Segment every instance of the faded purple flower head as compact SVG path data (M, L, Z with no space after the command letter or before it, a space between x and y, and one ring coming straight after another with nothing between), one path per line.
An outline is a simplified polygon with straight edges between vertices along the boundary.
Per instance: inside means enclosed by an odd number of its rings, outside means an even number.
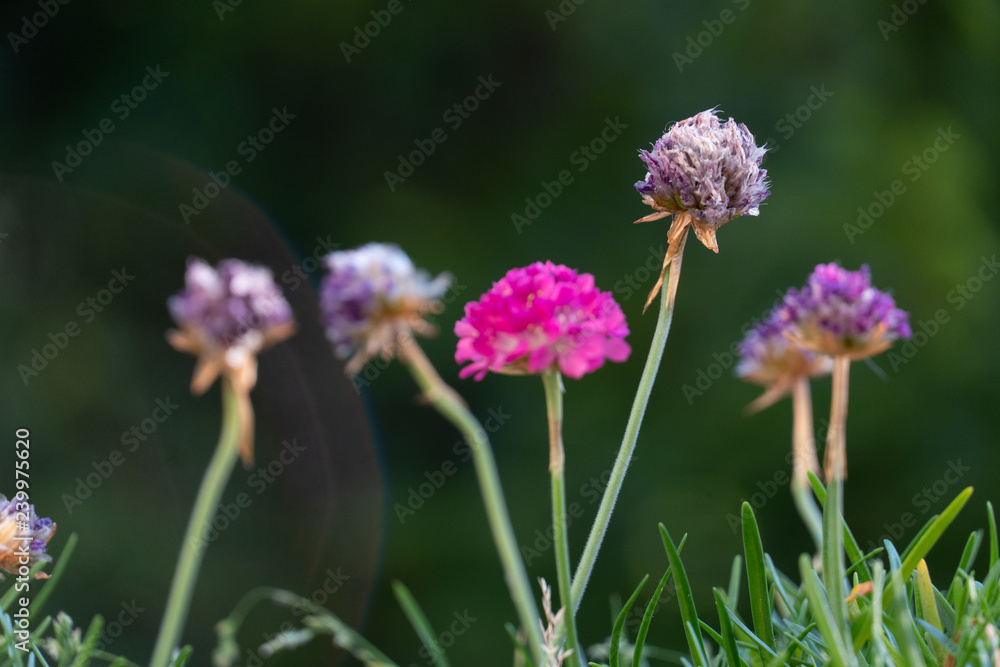
M450 276L444 274L432 279L426 271L418 270L403 250L392 244L371 243L354 250L333 252L323 259L329 274L323 279L320 292L320 303L326 334L339 358L354 357L348 365L348 373L359 372L364 363L378 353L387 354L398 336L412 330L423 334L432 332L433 328L423 320L423 315L440 309L440 300L450 284Z
M223 259L215 269L200 258L189 258L185 277L185 288L168 300L168 307L173 318L181 328L198 334L204 344L224 348L248 345L256 350L260 341L273 329L290 324L293 319L291 308L274 281L271 271L265 267L253 265L234 259Z
M788 381L803 375L813 377L828 374L832 368L831 360L828 356L815 353L788 339L785 334L793 329L783 317L783 306L779 305L762 321L748 331L739 347L740 360L735 370L736 376L751 382L765 386Z
M22 501L16 496L10 501L0 493L0 570L12 574L21 574L38 562L49 562L53 559L46 552L47 543L55 533L56 525L51 519L37 517L33 506ZM35 578L47 578L48 574L38 573ZM27 568L22 572L18 572L21 567ZM4 578L0 571L0 580Z
M489 371L503 373L539 373L554 367L576 379L599 368L608 360L619 362L626 360L632 350L624 340L629 332L623 313L609 292L602 292L595 287L593 276L550 262L537 262L527 267L512 269L476 302L466 304L464 317L455 324L455 332L459 339L456 355L457 363L472 362L460 371L460 377L474 376L480 381Z
M711 109L674 124L653 146L651 151L642 150L639 155L649 169L645 179L635 184L636 189L656 210L674 213L685 211L699 222L715 228L738 216L759 214L758 207L770 193L766 179L766 170L760 168L766 149L756 146L754 137L745 126L731 119L721 124L715 110Z
M848 271L834 263L817 265L802 290L790 289L785 297L780 316L794 328L793 338L814 351L835 356L845 355L855 360L871 356L887 349L896 338L910 338L909 314L899 309L890 295L871 286L869 266L863 265L859 271Z

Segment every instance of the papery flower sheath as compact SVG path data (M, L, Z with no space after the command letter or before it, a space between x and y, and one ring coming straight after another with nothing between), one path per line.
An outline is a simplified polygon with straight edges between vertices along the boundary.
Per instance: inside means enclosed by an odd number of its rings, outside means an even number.
M424 319L425 314L441 312L440 298L450 285L450 276L446 273L432 279L426 271L417 269L407 255L396 245L371 243L354 250L332 252L324 260L328 273L321 285L320 304L327 337L331 342L338 357L349 360L346 369L349 375L357 374L368 361L378 355L391 358L403 337L410 336L412 331L424 336L434 334L437 330Z
M632 350L624 340L629 332L623 313L611 294L596 289L593 276L561 265L538 262L527 267L512 269L476 302L466 304L464 317L455 324L455 332L459 339L456 355L457 363L471 362L460 371L461 378L473 375L479 381L490 371L500 373L540 373L550 368L556 368L566 375L577 379L603 365L608 360L619 362L626 360Z
M240 455L246 465L253 461L253 415L248 394L257 382L257 354L294 334L296 328L290 307L276 284L269 269L233 259L223 260L214 268L200 258L190 258L186 269L184 289L168 299L168 308L179 329L168 331L168 340L175 349L197 356L197 362L191 385L192 394L203 394L220 374L230 378L240 400L240 416L242 427Z
M790 392L796 380L802 377L810 378L830 374L833 362L829 356L816 353L790 340L785 334L792 331L792 326L783 316L783 306L779 305L762 321L748 331L739 347L740 359L734 371L737 377L766 388L765 393L747 407L754 412L768 407Z
M22 501L16 496L10 501L0 493L0 580L4 579L2 571L14 575L19 574L19 568L23 566L29 568L39 562L51 562L52 558L46 551L47 544L56 531L56 525L50 518L41 518L36 515L34 506ZM34 576L38 579L49 578L47 574L40 572Z
M789 338L815 352L835 356L845 356L854 361L875 355L889 348L894 340L912 336L908 313L897 308L892 296L871 286L869 266L863 265L859 271L848 271L834 263L818 265L801 290L791 289L785 297L781 315L791 326Z
M640 155L648 170L645 179L634 184L645 203L657 211L635 222L651 221L674 214L674 219L668 234L669 247L660 276L645 305L650 303L662 284L668 264L681 252L688 228L693 228L696 236L708 248L718 253L716 234L717 228L738 216L758 214L760 205L770 193L766 179L766 170L760 168L766 149L756 145L754 137L745 126L730 119L724 123L720 122L713 108L676 123L653 144L652 150L641 150Z

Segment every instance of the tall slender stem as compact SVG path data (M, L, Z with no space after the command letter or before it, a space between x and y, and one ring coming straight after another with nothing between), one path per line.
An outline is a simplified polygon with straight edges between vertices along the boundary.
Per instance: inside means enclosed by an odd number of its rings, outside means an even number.
M686 230L676 243L680 244L675 256L670 262L668 284L661 294L661 305L653 338L627 424L621 446L612 469L611 475L600 504L572 583L572 614L577 610L590 577L635 447L644 414L660 363L672 320L686 236Z
M569 552L566 511L565 482L565 458L562 435L563 403L561 376L558 370L549 369L542 374L546 400L550 449L550 458L549 469L551 478L554 539L554 546L560 602L564 610L563 624L567 646L574 651L572 660L574 664L586 665L585 656L578 643L575 616L571 595L571 568Z
M792 398L793 402L793 473L791 487L792 493L796 506L818 549L822 548L822 515L813 497L807 473L811 471L818 474L819 468L813 432L814 427L809 377L802 375L794 381Z
M540 618L510 520L495 462L486 432L469 410L459 395L442 380L421 349L411 336L402 336L399 341L399 358L405 364L433 407L458 428L470 446L490 526L509 588L535 664L542 664L542 642Z
M151 661L151 667L166 667L181 637L207 543L207 536L211 520L218 507L223 492L230 477L238 456L240 437L239 397L229 378L223 376L221 381L223 401L223 425L216 449L203 478L188 524L172 583L166 608Z
M826 480L828 484L837 476L842 480L847 478L846 429L850 360L846 355L834 356L833 365L832 394L830 423L827 435L827 443L824 464Z

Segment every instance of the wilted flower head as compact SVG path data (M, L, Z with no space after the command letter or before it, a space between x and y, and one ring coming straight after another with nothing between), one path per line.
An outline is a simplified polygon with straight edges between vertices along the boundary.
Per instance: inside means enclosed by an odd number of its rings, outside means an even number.
M759 214L758 207L770 193L767 187L766 171L760 167L766 149L757 146L753 136L745 126L731 119L721 124L713 108L676 123L654 144L651 151L640 151L640 156L649 169L646 178L635 185L645 202L660 213L649 215L644 220L654 219L676 213L687 213L693 220L692 225L698 238L709 248L717 252L715 229L736 217Z
M56 525L50 518L39 518L36 514L33 506L21 500L16 496L12 501L8 501L5 495L0 494L0 580L4 579L2 571L14 575L26 573L36 562L49 562L53 559L46 552L47 543L55 533ZM38 578L48 578L47 574L39 572L34 576ZM21 567L26 568L19 573Z
M875 355L889 348L894 340L911 336L908 313L897 308L892 296L871 286L869 266L863 265L859 271L848 271L834 263L818 265L801 290L791 289L785 297L781 317L792 326L790 338L813 351L834 356L845 356L851 359L860 359Z
M422 318L427 313L441 311L440 298L450 285L450 278L446 273L432 279L426 271L416 269L409 257L396 245L371 243L354 250L333 252L324 259L328 272L321 285L320 302L326 334L339 358L349 358L347 372L352 375L358 373L367 361L379 354L389 358L401 336L407 336L413 331L422 335L431 335L436 330Z
M782 308L780 304L761 322L748 331L739 347L740 359L735 370L737 376L749 382L763 386L768 390L749 407L752 412L768 407L790 391L796 380L803 377L816 377L831 373L832 361L828 356L815 353L790 340L785 334L792 330L790 324L782 317Z
M241 455L246 465L252 461L252 408L249 402L249 393L256 383L257 373L256 354L289 337L296 331L290 306L275 283L270 269L233 259L223 260L214 268L200 258L189 258L185 275L185 288L168 300L169 311L180 329L168 332L168 340L175 349L195 355L198 359L191 384L192 393L199 395L205 392L220 374L230 378L240 399L243 428Z
M501 373L540 373L554 366L570 377L577 378L602 366L606 359L620 362L626 360L631 351L624 339L629 332L624 316L611 294L595 289L593 276L550 262L538 262L527 267L512 269L476 302L466 304L464 317L455 324L455 332L459 339L456 355L458 363L472 362L461 370L460 377L474 376L479 381L490 371Z

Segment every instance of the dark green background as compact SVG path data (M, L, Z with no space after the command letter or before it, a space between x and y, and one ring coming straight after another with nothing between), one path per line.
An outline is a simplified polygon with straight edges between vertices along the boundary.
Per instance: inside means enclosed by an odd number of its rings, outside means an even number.
M550 23L557 2L459 3L400 0L402 11L347 63L342 46L387 3L244 2L223 14L208 0L170 5L76 0L65 5L15 53L7 35L0 47L0 212L4 371L0 389L3 452L11 458L15 429L26 425L33 433L32 499L60 524L53 552L77 531L80 549L52 603L83 622L134 599L147 610L108 649L147 660L190 505L217 434L218 390L194 399L185 390L193 362L165 346L166 298L180 287L185 256L237 256L269 264L279 276L327 242L348 249L372 240L398 243L429 272L452 271L458 296L437 319L442 335L425 343L430 358L483 419L499 408L511 417L491 436L517 534L525 545L549 524L543 392L537 377L458 381L452 327L462 308L508 269L546 258L595 274L598 286L614 291L630 323L633 358L566 386L566 430L569 500L582 503L585 516L571 528L571 551L578 556L596 505L580 488L611 467L656 319L640 311L669 223L630 224L648 212L631 185L645 174L636 154L673 122L715 105L774 147L765 160L774 191L757 218L739 218L719 232L720 254L689 243L674 324L635 458L580 614L584 643L600 642L610 631L608 599L667 565L655 524L691 534L684 552L699 604L708 609L711 585L723 585L740 544L726 517L787 467L791 411L787 401L751 419L740 412L758 393L725 371L690 402L682 388L729 365L728 349L788 286L801 284L817 262L869 263L876 286L889 289L917 324L943 309L949 320L905 364L884 354L876 360L887 379L856 363L852 380L846 515L863 544L908 513L923 522L966 484L977 487L973 500L929 563L932 574L949 572L968 531L985 525L984 501L998 498L997 336L1000 280L989 280L969 299L948 296L1000 250L996 218L1000 10L987 0L898 4L886 2L583 2L563 21ZM469 464L401 525L392 507L454 455L457 432L414 400L416 388L398 364L383 370L358 399L322 339L309 287L290 292L304 329L298 338L265 355L255 401L260 419L257 460L274 460L285 438L297 437L310 448L210 547L186 635L207 665L213 626L250 587L267 582L310 593L338 566L351 578L327 603L403 665L426 664L389 588L394 578L407 582L440 632L465 610L477 620L448 652L454 664L508 664L509 648L501 623L514 618ZM125 265L138 277L26 386L16 369L77 314L77 304L106 286L111 271ZM68 513L62 498L167 396L182 406L80 507ZM758 512L766 547L789 571L808 542L784 486ZM221 196L187 226L177 206L234 158L244 167ZM116 129L59 183L51 166L107 116ZM439 127L448 138L393 192L384 174ZM531 225L517 229L510 218L565 168L574 179ZM170 75L124 120L115 116L110 104L158 65ZM297 117L249 164L237 147L284 107ZM628 126L582 173L571 154L598 136L608 118ZM442 115L475 91L480 75L501 84L456 130ZM898 178L906 188L863 235L844 231ZM949 129L959 137L915 180L905 164ZM682 647L674 602L653 622L652 644ZM39 9L35 2L11 2L0 15L5 36ZM915 499L958 462L970 468L934 502ZM334 651L315 645L271 664L330 664ZM801 109L799 128L781 122L807 102L815 87L833 94L816 110ZM244 636L250 644L288 616L263 613ZM829 380L813 384L817 416L828 410ZM551 550L528 569L554 581ZM237 469L225 499L247 489L247 473ZM6 462L0 492L13 493L12 467ZM674 54L691 48L681 68Z

